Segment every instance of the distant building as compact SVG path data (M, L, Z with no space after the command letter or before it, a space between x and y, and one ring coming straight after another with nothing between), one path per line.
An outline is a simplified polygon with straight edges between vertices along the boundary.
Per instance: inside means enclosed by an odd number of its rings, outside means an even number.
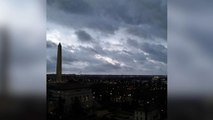
M160 114L158 110L156 109L152 109L154 108L146 110L142 108L139 109L135 110L134 115L134 120L160 120Z
M108 120L133 120L133 114L129 112L119 111L121 112L110 113L104 116L104 118L106 118Z
M49 89L48 93L50 97L51 96L49 101L51 104L51 100L53 104L58 102L60 99L64 101L63 102L64 112L69 112L72 108L73 104L75 104L76 100L79 101L80 104L82 108L86 109L91 107L93 103L92 93L91 89L90 89L79 84L71 84L66 85L66 83L64 84L60 84L62 83L55 85L49 85ZM55 107L57 107L56 105Z

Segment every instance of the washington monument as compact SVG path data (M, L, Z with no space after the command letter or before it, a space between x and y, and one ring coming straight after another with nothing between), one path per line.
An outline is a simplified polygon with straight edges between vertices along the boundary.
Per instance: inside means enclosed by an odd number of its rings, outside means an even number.
M57 68L56 73L56 81L58 82L62 82L62 47L60 42L58 46L57 57L57 66L56 70Z

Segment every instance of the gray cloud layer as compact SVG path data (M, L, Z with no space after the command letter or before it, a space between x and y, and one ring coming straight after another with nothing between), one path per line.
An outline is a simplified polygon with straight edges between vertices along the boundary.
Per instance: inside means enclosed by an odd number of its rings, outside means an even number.
M47 36L48 41L47 42L47 68L48 72L55 72L56 49L56 45L58 42L62 42L63 48L63 68L64 72L73 73L77 73L81 71L84 73L118 74L166 74L167 55L166 38L167 25L166 0L136 0L132 1L126 0L89 0L91 1L83 0L47 0L47 19L48 23Z
M92 40L92 37L86 32L82 30L77 31L75 32L77 35L79 40L82 41L88 41Z

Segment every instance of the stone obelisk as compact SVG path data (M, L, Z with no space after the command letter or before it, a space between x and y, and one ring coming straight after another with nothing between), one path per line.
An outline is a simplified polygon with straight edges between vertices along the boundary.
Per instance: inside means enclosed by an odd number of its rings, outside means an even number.
M57 57L57 66L56 70L57 68L56 73L56 81L58 82L62 82L62 47L60 42L58 46Z

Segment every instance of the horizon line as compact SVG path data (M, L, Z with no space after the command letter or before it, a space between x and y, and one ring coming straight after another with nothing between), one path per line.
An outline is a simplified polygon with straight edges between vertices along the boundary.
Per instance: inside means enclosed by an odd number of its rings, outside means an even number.
M136 75L134 76L138 75L149 76L168 76L165 74L80 74L70 73L66 73L61 75ZM45 75L51 75L52 74L56 75L56 73L48 73Z

